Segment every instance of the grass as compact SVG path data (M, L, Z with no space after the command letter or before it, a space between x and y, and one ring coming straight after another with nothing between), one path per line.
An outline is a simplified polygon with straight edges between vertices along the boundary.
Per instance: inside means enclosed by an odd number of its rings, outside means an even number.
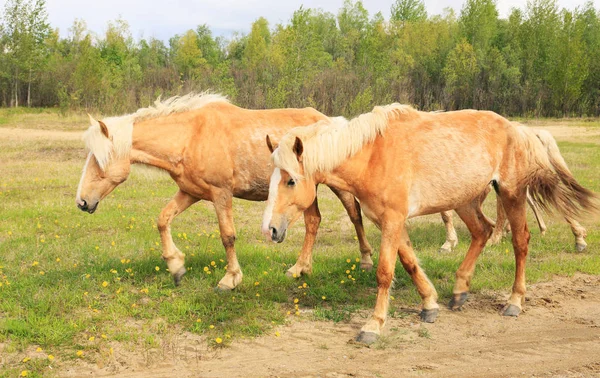
M304 231L301 224L289 230L287 243L276 245L264 242L259 226L264 204L236 200L234 205L237 234L236 250L244 273L243 283L232 293L217 293L213 289L224 273L225 258L212 205L203 201L176 218L173 227L174 241L186 255L187 274L180 287L176 289L162 259L156 222L159 212L177 190L170 177L135 169L128 180L102 202L94 216L84 213L75 208L74 197L85 156L82 142L29 139L18 141L0 139L0 352L0 376L15 376L26 370L29 376L48 374L82 360L91 363L108 363L118 348L145 351L171 348L176 335L186 332L198 336L204 344L214 348L226 346L236 339L268 334L273 326L307 316L320 321L346 322L358 311L368 313L374 305L376 289L375 273L360 270L356 259L360 256L353 229L340 204L326 187L318 189L323 219L314 253L314 274L294 281L285 277L285 271L294 263L301 246ZM560 220L546 217L549 229L545 237L541 237L531 218L532 236L527 271L528 283L550 279L553 274L571 275L577 272L600 274L600 226L597 219L583 223L588 229L588 251L575 254L573 238L567 225ZM441 304L449 299L454 281L454 274L468 246L468 234L462 222L456 221L460 242L455 253L442 255L437 252L445 237L439 215L410 220L409 233L422 265L439 292ZM500 245L487 248L480 258L472 285L472 292L491 289L508 293L514 277L514 261L510 241L506 238ZM559 143L564 156L581 183L599 193L600 142L590 137L585 143ZM3 109L0 113L0 127L34 128L36 117L40 119L39 127L67 130L81 130L81 116L71 116L64 121L55 111L36 110L32 113L10 113ZM409 316L398 308L418 307L420 300L410 279L398 263L390 316ZM379 232L367 221L367 236L376 251L379 246ZM494 204L492 194L486 203L486 213L493 214ZM429 337L425 327L420 337Z

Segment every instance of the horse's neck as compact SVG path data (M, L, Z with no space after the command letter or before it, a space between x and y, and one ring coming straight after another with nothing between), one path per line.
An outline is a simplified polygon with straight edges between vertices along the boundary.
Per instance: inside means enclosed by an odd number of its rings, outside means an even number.
M357 154L347 159L330 172L317 172L315 175L316 182L321 183L333 188L349 192L356 196L357 194L364 185L364 179L372 151L371 145L367 145Z
M148 120L134 125L133 130L131 157L131 162L135 163L148 165L168 171L170 173L176 173L179 163L182 159L182 153L187 135L187 133L182 132L183 126L177 125L171 125L164 122L151 122L154 120Z

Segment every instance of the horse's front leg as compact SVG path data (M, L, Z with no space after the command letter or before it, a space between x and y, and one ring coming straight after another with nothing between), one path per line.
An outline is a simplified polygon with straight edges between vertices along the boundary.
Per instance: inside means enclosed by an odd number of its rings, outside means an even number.
M321 219L321 215L318 206L317 198L316 197L312 205L304 211L305 231L305 237L303 247L298 259L294 266L289 269L286 274L288 277L299 278L303 274L312 274L312 251Z
M404 226L404 219L400 221L386 222L382 224L382 232L379 262L377 268L377 282L378 288L375 308L372 316L368 322L362 327L356 341L367 344L370 344L376 341L384 327L388 312L389 302L390 288L394 278L395 263L400 241Z
M235 250L235 244L236 234L233 220L232 197L231 191L221 190L214 197L213 202L218 219L221 238L224 247L226 251L227 265L227 270L225 275L218 284L218 289L223 290L232 290L241 283L243 275L239 264L237 258Z
M181 279L186 272L184 265L184 255L175 245L172 238L170 227L171 223L175 217L184 211L190 206L198 201L198 199L180 190L179 190L173 198L161 212L158 221L158 227L160 234L163 250L162 257L166 262L169 270L177 287L180 283Z

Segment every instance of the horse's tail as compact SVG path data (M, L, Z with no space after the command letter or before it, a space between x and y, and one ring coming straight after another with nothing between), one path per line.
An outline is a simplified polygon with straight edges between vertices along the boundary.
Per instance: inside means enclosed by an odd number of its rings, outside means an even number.
M596 194L583 186L575 179L563 158L553 137L546 131L535 132L523 126L519 131L527 140L525 144L530 163L533 167L530 172L524 179L533 200L543 209L550 213L553 207L564 216L574 219L580 219L584 213L592 213L600 211L600 205Z

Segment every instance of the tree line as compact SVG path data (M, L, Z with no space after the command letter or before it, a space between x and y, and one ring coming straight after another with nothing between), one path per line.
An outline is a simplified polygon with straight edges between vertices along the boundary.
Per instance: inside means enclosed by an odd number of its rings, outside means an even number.
M135 41L125 20L110 22L104 35L96 35L88 30L84 21L76 19L65 38L49 25L44 0L7 0L0 21L0 106L58 107L62 110L96 110L106 114L121 114L149 104L158 97L210 89L227 95L238 105L249 108L314 107L327 114L351 116L371 109L374 105L394 102L409 103L422 110L487 109L509 116L600 116L600 13L590 1L581 8L559 10L556 0L529 0L524 9L513 8L507 18L500 18L495 0L466 0L458 15L451 9L444 10L441 15L428 15L422 0L394 0L388 16L380 13L370 16L360 0L346 0L337 14L302 7L293 13L288 23L271 26L265 18L256 19L248 33L227 38L213 36L207 24L174 36L166 42L152 38Z

